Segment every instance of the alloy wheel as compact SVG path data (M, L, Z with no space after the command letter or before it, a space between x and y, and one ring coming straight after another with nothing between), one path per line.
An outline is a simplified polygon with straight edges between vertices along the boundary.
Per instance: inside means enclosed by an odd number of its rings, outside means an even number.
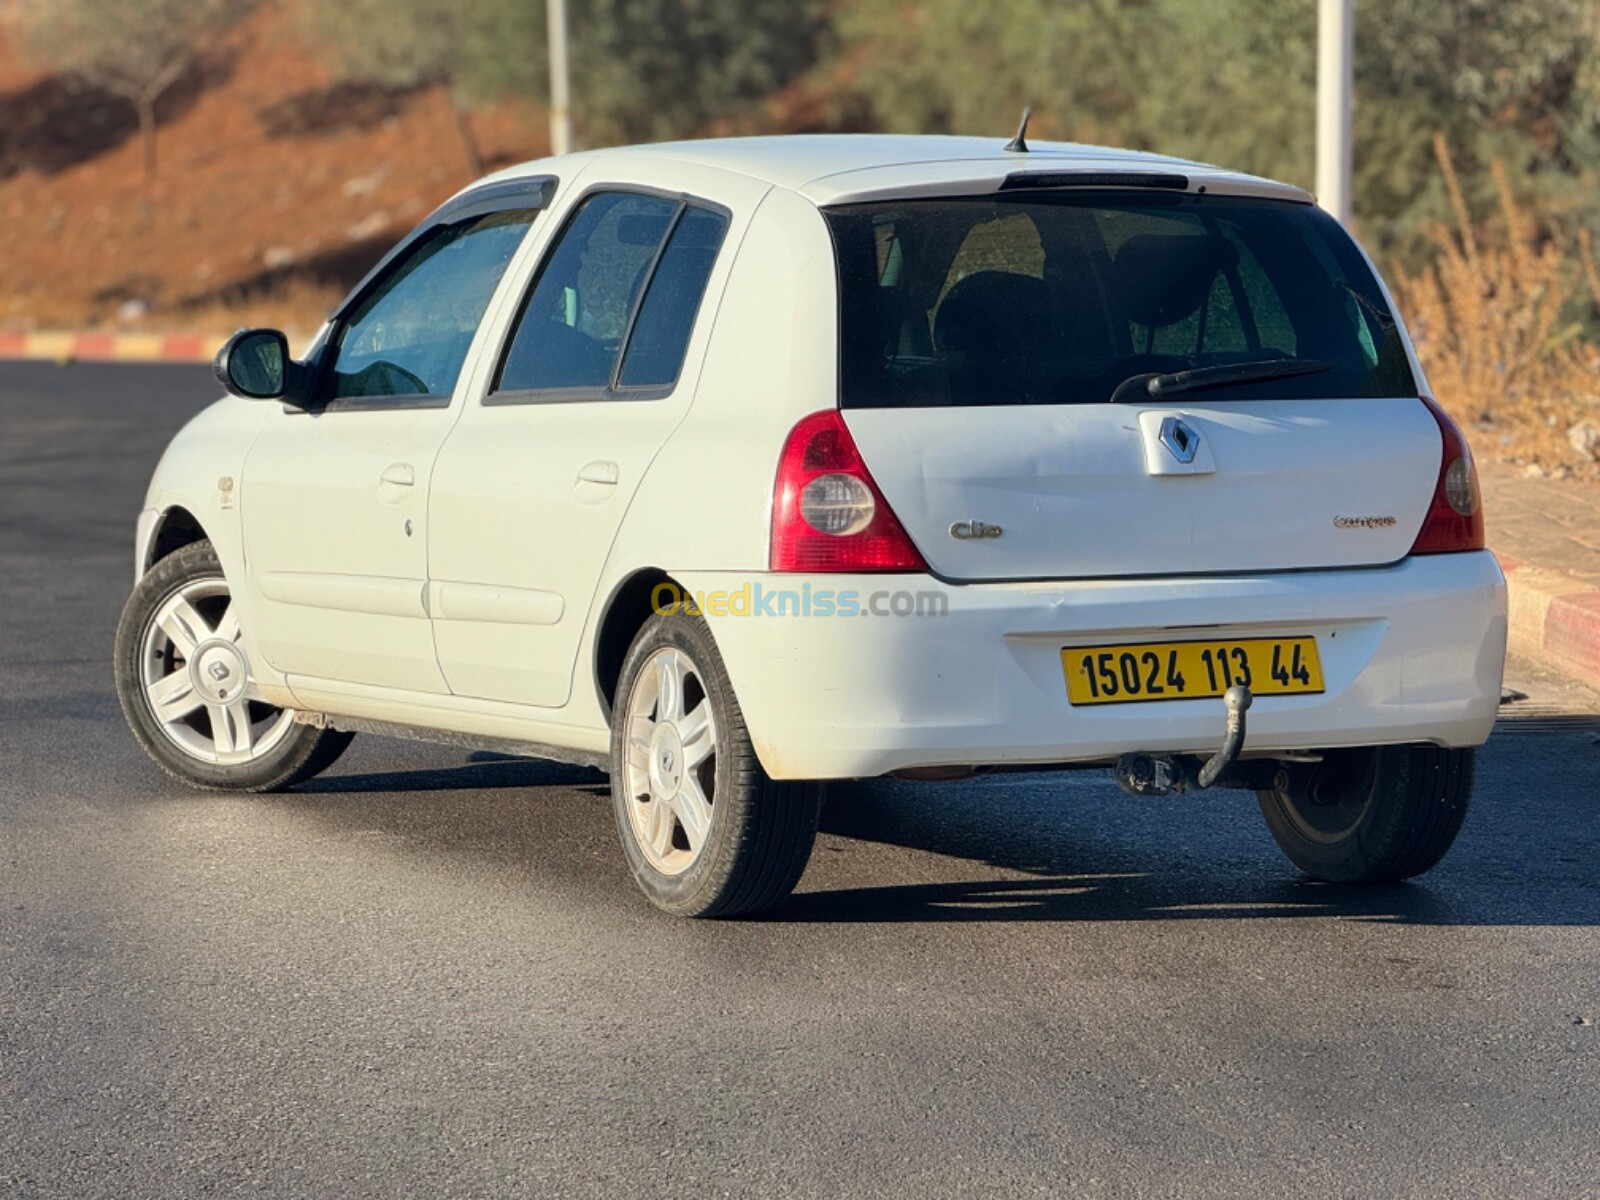
M293 726L292 713L267 703L258 692L241 640L241 627L225 581L220 576L188 580L162 600L145 627L139 661L140 683L150 713L166 738L188 755L202 762L223 765L250 762L267 754L285 738Z
M717 733L715 713L698 668L683 650L668 646L653 653L642 665L629 696L625 730L626 742L625 783L629 817L635 838L651 867L666 875L680 875L697 861L710 835L716 793Z

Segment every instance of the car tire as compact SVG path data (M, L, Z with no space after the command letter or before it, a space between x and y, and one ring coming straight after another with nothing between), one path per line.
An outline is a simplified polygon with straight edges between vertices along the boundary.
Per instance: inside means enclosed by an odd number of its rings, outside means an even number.
M1256 793L1266 823L1278 845L1301 870L1319 880L1349 883L1382 883L1403 880L1426 872L1447 853L1463 824L1475 775L1475 750L1420 745L1403 745L1328 752L1320 764L1286 766L1271 789Z
M800 879L814 843L822 799L821 784L770 780L758 760L730 681L707 625L697 615L654 615L637 636L623 663L612 719L611 788L618 831L630 869L650 902L671 914L698 917L728 917L753 914L785 899Z
M172 776L198 787L255 792L275 791L309 779L334 763L349 745L354 735L296 723L292 713L259 699L233 611L227 582L210 541L202 540L179 549L156 564L137 584L120 619L115 646L115 685L124 716L138 741L160 767Z

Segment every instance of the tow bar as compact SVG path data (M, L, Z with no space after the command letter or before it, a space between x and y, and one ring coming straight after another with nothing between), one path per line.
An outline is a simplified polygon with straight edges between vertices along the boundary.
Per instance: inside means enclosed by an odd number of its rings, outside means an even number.
M1120 756L1113 768L1114 781L1126 792L1137 797L1160 797L1206 789L1215 785L1245 787L1267 786L1232 772L1242 750L1246 733L1246 713L1254 699L1248 687L1235 684L1225 692L1223 699L1227 715L1223 743L1215 755L1201 765L1195 756L1173 756L1139 752Z

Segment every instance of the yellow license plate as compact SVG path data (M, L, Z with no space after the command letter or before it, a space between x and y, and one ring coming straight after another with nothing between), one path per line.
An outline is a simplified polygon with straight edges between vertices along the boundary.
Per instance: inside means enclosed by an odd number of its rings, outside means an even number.
M1316 694L1325 690L1316 641L1313 637L1199 640L1167 643L1140 643L1066 648L1061 651L1071 705L1090 705L1219 697L1233 684L1248 686L1255 695Z

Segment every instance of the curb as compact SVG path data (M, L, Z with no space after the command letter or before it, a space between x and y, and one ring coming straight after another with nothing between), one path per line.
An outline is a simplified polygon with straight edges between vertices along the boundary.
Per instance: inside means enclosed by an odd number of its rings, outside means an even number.
M103 333L89 332L42 332L10 333L0 332L0 359L57 361L209 363L224 338L193 334Z
M1500 561L1508 583L1509 626L1508 645L1512 651L1533 659L1549 668L1592 688L1600 677L1600 590L1570 577L1501 557Z

